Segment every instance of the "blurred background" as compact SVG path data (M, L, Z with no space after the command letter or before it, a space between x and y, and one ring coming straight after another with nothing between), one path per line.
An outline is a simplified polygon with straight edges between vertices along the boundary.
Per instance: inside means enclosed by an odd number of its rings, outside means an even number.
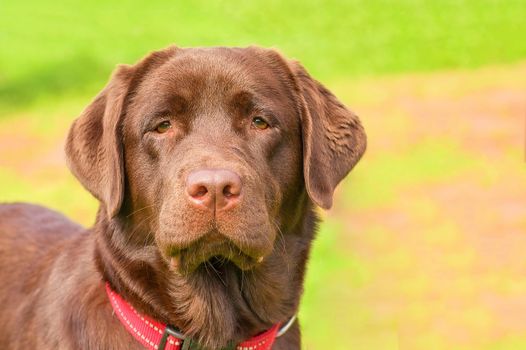
M241 46L253 44L276 48L298 60L363 119L370 145L362 161L338 189L334 209L323 214L325 221L313 248L300 315L306 349L526 349L526 169L525 165L526 67L526 0L348 1L46 1L28 0L0 2L0 201L26 201L39 203L56 209L87 226L92 225L97 204L72 176L64 165L63 144L70 123L104 85L117 63L133 63L150 51L175 43L181 46Z

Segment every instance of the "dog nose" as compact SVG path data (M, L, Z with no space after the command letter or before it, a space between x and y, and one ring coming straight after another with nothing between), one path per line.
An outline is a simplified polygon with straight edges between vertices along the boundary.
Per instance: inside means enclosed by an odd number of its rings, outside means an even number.
M241 195L242 185L239 175L231 171L223 169L202 169L190 173L187 178L186 185L186 190L190 203L197 207L217 211L230 209L238 203Z

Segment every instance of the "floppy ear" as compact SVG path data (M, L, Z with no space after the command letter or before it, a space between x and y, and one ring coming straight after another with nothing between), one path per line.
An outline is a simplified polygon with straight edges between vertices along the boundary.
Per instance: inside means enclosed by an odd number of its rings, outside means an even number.
M179 48L171 46L162 50L150 53L133 66L121 65L115 70L108 84L72 125L66 143L66 155L69 168L88 191L92 193L106 208L107 215L110 219L119 213L124 199L125 181L121 127L121 121L125 108L126 98L147 72L169 60Z
M304 177L307 191L310 197L316 204L325 209L329 209L332 205L334 189L355 165L364 153L366 146L366 135L359 119L355 114L347 109L333 94L317 81L312 78L298 62L290 63L300 97L300 106L302 122Z
M108 84L74 122L70 129L66 144L66 155L69 168L72 172L89 192L105 205L108 217L111 218L118 214L123 201L124 193L123 149L119 126L125 100L133 74L133 68L129 66L119 66L114 73Z

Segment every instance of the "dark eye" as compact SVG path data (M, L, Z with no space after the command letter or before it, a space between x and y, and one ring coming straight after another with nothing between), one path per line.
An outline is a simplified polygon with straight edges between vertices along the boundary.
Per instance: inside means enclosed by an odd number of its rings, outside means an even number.
M161 134L167 132L172 126L170 121L163 121L157 126L155 130L156 132Z
M261 117L257 116L252 119L252 125L258 129L263 130L267 129L269 126L269 124Z

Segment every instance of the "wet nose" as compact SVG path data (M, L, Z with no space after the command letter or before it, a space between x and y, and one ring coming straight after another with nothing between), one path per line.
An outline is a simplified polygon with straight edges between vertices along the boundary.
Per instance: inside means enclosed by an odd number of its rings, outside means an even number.
M238 174L229 170L221 169L202 169L190 173L187 178L186 185L186 190L190 203L194 206L203 209L219 211L220 210L227 210L235 206L239 202L241 194L242 186L241 180Z

